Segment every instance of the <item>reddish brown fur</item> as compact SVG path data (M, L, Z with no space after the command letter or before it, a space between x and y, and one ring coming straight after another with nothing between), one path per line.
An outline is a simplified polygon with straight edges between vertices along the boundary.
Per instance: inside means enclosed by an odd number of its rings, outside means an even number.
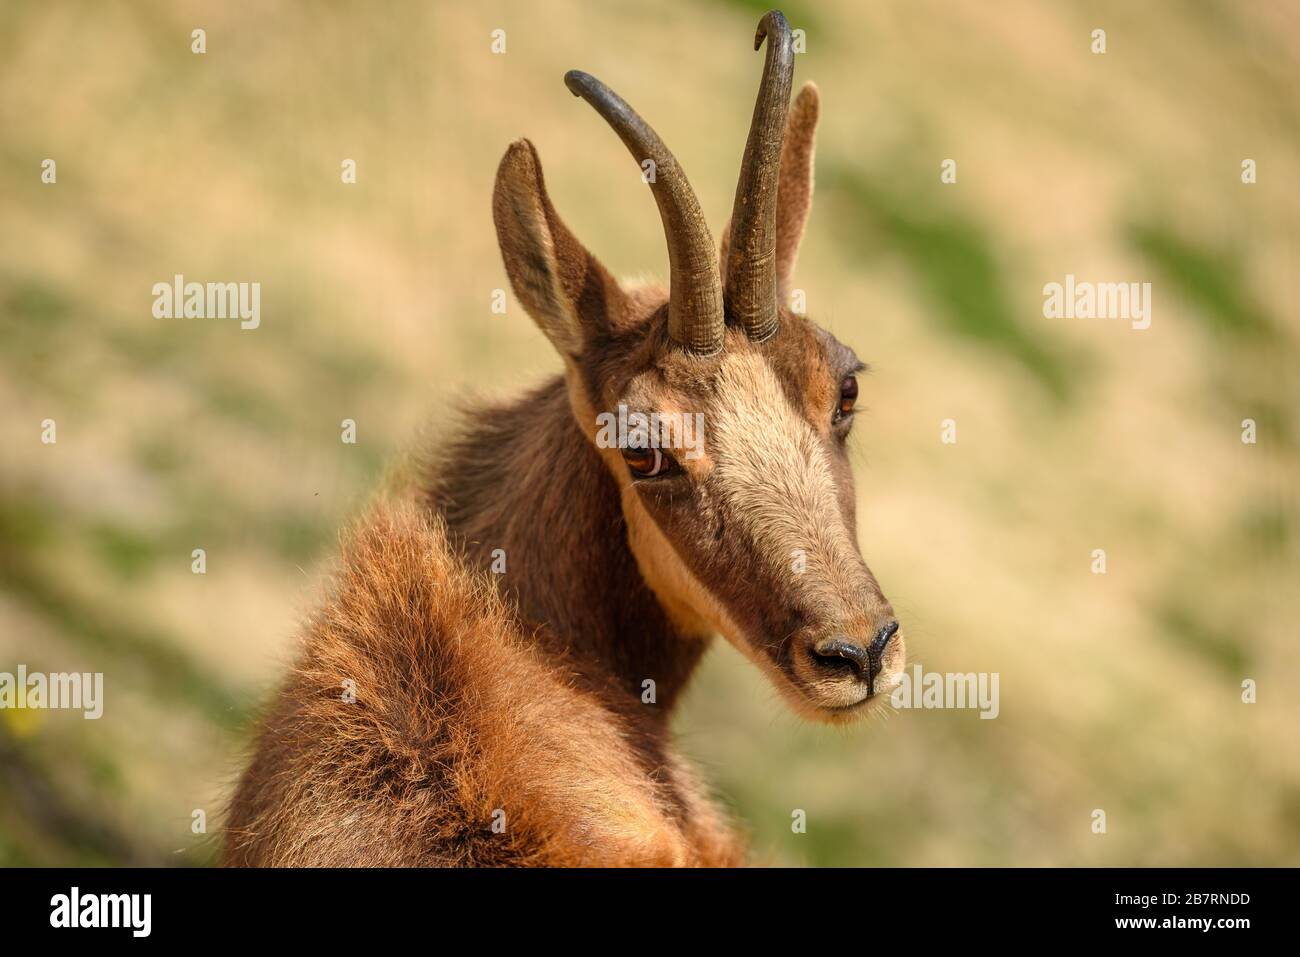
M225 863L270 866L714 865L739 863L740 847L717 819L684 764L664 753L656 775L646 774L636 739L647 733L636 698L617 701L577 679L588 663L556 652L553 636L540 643L525 637L491 581L468 570L448 545L440 520L413 506L380 506L349 540L334 595L309 624L300 660L262 725L260 748L231 805ZM356 703L344 701L343 679L355 681ZM493 833L496 811L504 811L504 832Z

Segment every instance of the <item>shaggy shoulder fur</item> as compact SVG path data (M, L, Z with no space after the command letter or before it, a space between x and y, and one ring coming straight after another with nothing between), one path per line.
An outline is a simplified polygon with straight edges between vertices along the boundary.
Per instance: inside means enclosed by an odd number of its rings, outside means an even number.
M470 570L449 543L440 518L414 505L380 506L351 534L331 597L308 624L297 664L262 723L257 753L232 800L226 836L225 863L232 865L421 866L471 865L728 865L740 863L741 849L681 760L669 752L657 775L647 775L635 749L636 719L629 707L576 683L585 663L540 651L548 643L522 631L515 613L486 574Z

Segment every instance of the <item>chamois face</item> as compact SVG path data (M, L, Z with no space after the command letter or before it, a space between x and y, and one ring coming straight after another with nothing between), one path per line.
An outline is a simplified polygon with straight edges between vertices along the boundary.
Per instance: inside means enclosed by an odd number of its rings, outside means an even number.
M623 289L565 226L550 203L534 146L524 139L510 146L498 170L492 209L502 255L515 293L564 359L573 419L604 461L620 493L628 543L647 582L681 633L703 637L720 632L765 670L798 711L825 721L844 721L883 699L904 665L904 643L892 610L860 554L856 536L853 482L846 449L863 365L851 349L784 305L812 196L814 133L819 111L818 89L809 83L790 104L793 59L785 17L773 10L760 22L754 48L767 39L767 60L742 165L731 225L718 251L684 174L661 140L628 105L595 78L572 70L564 82L607 120L639 162L652 158L658 175L650 183L664 227L672 276L669 288Z
M684 353L666 336L662 307L646 318L625 320L629 333L570 364L570 395L575 417L604 459L620 488L629 544L646 579L682 630L701 636L719 632L764 669L797 710L824 721L843 721L884 699L906 656L893 611L859 552L855 523L855 494L846 445L859 413L855 405L863 365L853 351L815 324L783 309L777 335L755 344L740 330L728 328L722 353L704 360ZM652 292L630 296L629 306L653 309Z

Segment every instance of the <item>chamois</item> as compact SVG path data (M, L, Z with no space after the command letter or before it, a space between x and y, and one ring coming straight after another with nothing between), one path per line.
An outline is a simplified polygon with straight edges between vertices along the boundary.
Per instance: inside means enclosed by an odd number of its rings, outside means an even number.
M589 74L571 70L564 82L614 129L649 176L669 248L670 286L622 288L566 227L551 204L532 142L513 142L498 167L492 209L500 248L515 295L563 358L564 373L513 401L473 413L456 436L431 452L415 491L374 509L348 537L333 593L307 625L297 664L262 721L256 752L234 795L225 832L224 861L231 865L738 865L745 844L670 743L669 718L714 635L721 634L761 667L797 711L814 720L845 723L876 706L906 658L897 620L857 547L853 481L846 451L862 364L851 350L787 305L793 268L811 203L818 90L807 83L792 102L791 28L776 10L759 23L754 48L768 47L729 227L717 248L684 172L659 137L621 98ZM702 415L702 443L686 455L642 424L611 440L597 424L615 414L643 424L651 413Z

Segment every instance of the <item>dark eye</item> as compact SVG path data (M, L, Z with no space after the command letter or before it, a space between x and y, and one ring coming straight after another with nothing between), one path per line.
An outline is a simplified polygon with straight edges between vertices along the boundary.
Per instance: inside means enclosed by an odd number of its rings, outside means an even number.
M838 420L851 414L858 396L858 384L856 376L850 375L841 380L838 404L835 419Z
M634 476L640 478L650 478L664 474L671 469L673 464L671 459L663 454L658 448L625 447L621 450L625 461Z

